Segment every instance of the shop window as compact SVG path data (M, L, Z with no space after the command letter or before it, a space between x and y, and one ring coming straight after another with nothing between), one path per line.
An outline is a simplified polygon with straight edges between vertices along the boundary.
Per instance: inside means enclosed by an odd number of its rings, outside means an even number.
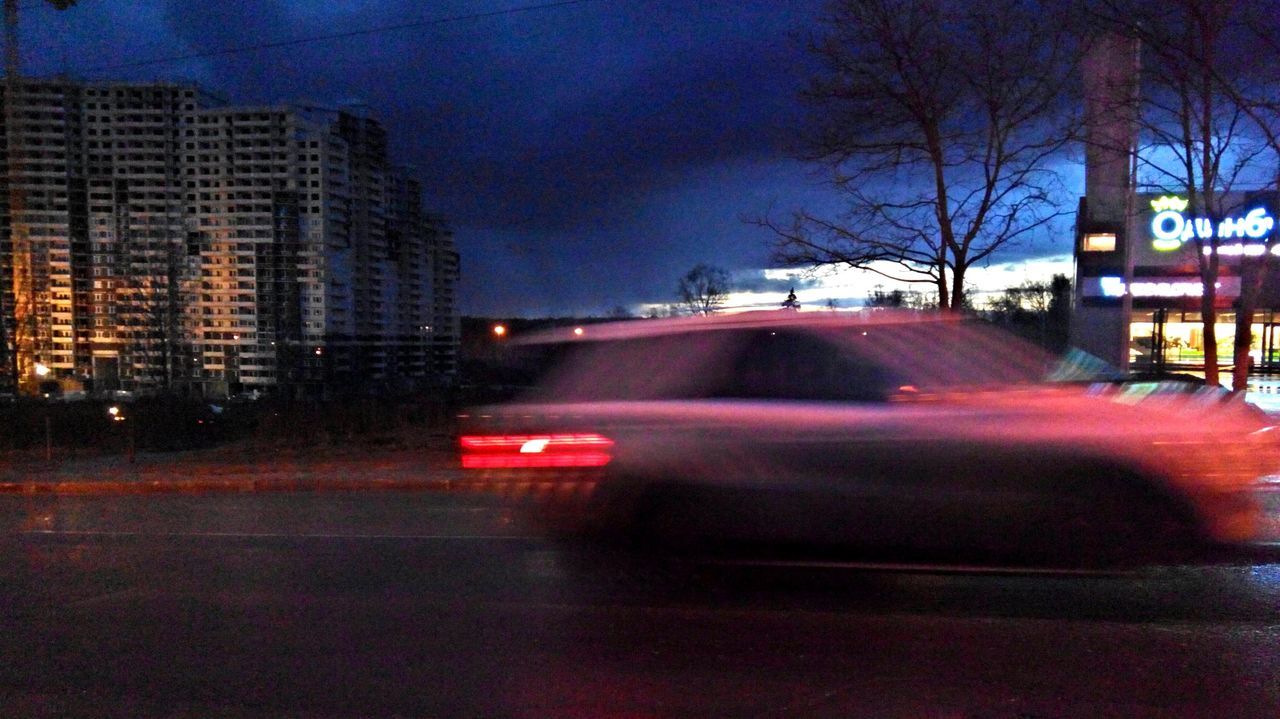
M1083 237L1081 250L1085 252L1111 252L1116 250L1116 233L1087 233Z

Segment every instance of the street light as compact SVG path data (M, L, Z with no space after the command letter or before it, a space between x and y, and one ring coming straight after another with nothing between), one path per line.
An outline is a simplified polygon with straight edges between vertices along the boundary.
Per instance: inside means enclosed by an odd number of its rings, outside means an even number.
M507 329L505 325L501 324L497 324L493 326L492 331L495 336L500 338L505 336L507 333Z
M35 374L39 377L43 377L47 376L50 372L50 368L46 365L41 362L37 362L34 368Z
M127 454L128 460L131 464L135 461L136 449L135 426L131 422L127 427ZM107 408L107 412L114 422L122 422L126 420L126 417L119 406L113 405Z

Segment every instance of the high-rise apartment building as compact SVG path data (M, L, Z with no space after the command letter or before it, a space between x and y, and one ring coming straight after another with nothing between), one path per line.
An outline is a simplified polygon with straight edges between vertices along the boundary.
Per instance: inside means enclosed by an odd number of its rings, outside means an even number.
M189 85L23 80L14 103L4 96L4 171L0 179L10 201L0 206L0 315L16 361L6 370L25 387L52 380L99 389L174 389L220 395L279 387L301 392L393 382L411 383L446 377L455 371L458 320L453 298L459 265L451 234L440 219L422 211L420 184L388 158L384 128L363 113L284 106L226 107Z

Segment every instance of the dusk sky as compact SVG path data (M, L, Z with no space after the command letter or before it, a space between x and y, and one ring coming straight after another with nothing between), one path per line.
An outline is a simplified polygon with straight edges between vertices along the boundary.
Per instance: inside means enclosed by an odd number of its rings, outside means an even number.
M801 207L834 210L839 202L805 166L790 158L805 115L797 93L814 68L800 38L813 28L823 0L588 0L566 3L531 0L354 0L349 2L165 0L85 0L63 13L32 0L21 5L25 73L46 75L64 72L83 79L188 80L234 104L364 104L388 127L394 156L415 167L427 190L426 206L448 218L456 233L463 264L461 308L465 314L508 315L582 314L673 300L678 277L699 261L731 269L739 289L765 291L755 299L780 302L793 280L779 272L765 280L768 235L742 218ZM144 64L148 60L409 24L420 25L279 47ZM1060 231L1004 259L1060 255L1070 251L1069 231ZM796 290L811 304L839 291L809 286L802 279ZM845 281L851 297L861 297L874 279Z

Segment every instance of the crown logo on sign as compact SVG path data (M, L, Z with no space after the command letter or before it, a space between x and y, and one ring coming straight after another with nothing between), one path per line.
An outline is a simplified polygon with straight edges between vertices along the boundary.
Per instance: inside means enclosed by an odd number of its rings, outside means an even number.
M1189 204L1187 200L1173 196L1161 196L1151 201L1151 206L1155 212L1160 212L1170 210L1178 212L1184 211Z

